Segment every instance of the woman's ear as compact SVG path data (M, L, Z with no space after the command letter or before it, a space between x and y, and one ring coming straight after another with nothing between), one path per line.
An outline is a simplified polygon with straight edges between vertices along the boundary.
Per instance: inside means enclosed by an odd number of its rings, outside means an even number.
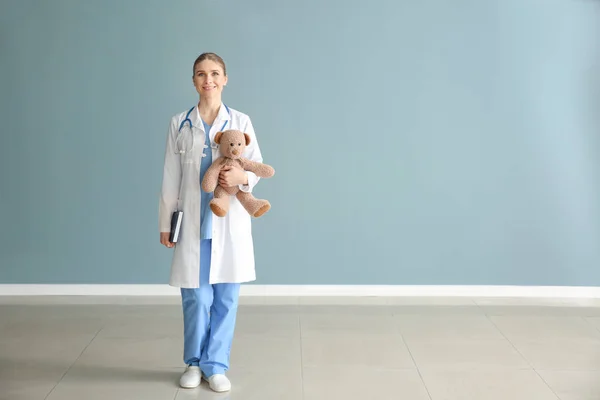
M251 140L250 136L248 134L244 133L246 144L247 147L250 144Z
M223 133L221 130L220 132L216 132L218 133L216 134L214 139L215 143L220 144L221 136L222 138Z

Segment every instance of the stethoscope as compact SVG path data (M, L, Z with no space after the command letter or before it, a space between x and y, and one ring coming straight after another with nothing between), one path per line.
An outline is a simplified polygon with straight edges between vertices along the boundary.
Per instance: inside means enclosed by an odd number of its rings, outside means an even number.
M176 154L183 154L189 151L190 152L194 149L195 143L195 136L192 131L193 125L189 116L196 106L193 106L187 113L184 120L180 124L176 141ZM180 144L181 140L185 133L186 132L182 133L182 130L185 126L186 121L189 125L189 127L185 132L189 131L189 135L192 141L191 147L189 150L185 150ZM210 145L212 149L218 149L218 144L214 143ZM229 121L225 121L220 131L224 131L223 130ZM229 108L225 104L225 107L230 117L231 115ZM207 148L208 146L204 144L204 148ZM210 132L206 132L207 137Z

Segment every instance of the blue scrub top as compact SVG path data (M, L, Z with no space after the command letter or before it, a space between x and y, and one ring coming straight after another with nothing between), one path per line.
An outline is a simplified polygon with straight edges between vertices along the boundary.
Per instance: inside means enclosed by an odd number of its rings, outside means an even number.
M209 202L213 199L213 192L207 193L201 189L201 211L200 209L201 222L200 235L201 239L212 239L212 211L209 206ZM207 156L201 158L200 179L201 183L207 170L212 163L212 152L209 133L211 126L202 121L204 126L205 134L205 145L209 147L203 149L203 153Z

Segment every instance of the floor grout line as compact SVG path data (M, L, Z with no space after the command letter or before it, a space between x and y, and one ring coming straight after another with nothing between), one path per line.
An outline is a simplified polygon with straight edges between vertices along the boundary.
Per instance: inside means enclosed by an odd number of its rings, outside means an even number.
M410 356L414 366L418 374L425 389L430 400L434 400L433 399L425 382L421 372L407 343L401 331L401 329L399 325L397 326L398 332L397 332L400 336L400 337ZM395 318L397 323L398 322L396 318L394 316L394 320Z
M600 332L600 327L599 327L591 322L589 319L591 317L580 317L583 318L586 322L588 324L597 331Z
M304 371L303 350L303 340L302 329L301 316L299 313L298 318L298 327L299 331L300 347L300 353L301 381L302 399L304 400L305 399L304 378Z
M488 320L497 330L513 348L531 368L531 369L541 380L546 386L555 396L557 400L561 400L557 393L555 391L541 375L535 368L531 363L518 349L515 345L504 333L490 317L491 316L484 312L485 315Z
M105 326L104 326L98 330L94 336L81 352L71 365L66 370L58 381L54 386L44 398L44 400L46 400L61 382L71 369L77 362L90 345L96 338L100 332L104 329Z

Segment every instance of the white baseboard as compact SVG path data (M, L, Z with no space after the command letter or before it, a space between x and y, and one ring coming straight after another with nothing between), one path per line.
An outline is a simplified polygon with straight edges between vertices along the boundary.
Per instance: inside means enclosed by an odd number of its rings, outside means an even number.
M275 296L292 297L326 296L365 297L492 297L547 298L600 298L600 287L548 286L508 286L466 285L462 286L450 285L390 285L253 285L242 285L241 296L253 297L260 296L271 297ZM90 285L80 284L0 284L0 296L69 296L74 295L97 296L179 296L180 292L178 288L165 285L130 285L94 284Z

